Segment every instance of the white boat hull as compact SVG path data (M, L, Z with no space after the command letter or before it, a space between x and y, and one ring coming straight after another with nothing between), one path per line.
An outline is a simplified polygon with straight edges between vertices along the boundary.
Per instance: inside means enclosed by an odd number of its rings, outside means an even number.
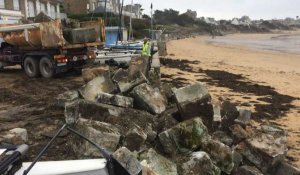
M87 160L82 160L60 161L56 161L38 162L32 169L28 174L29 175L109 175L106 168L106 160L104 159L91 159ZM25 170L29 167L31 163L23 163L23 164L22 168L14 175L22 175L24 171Z

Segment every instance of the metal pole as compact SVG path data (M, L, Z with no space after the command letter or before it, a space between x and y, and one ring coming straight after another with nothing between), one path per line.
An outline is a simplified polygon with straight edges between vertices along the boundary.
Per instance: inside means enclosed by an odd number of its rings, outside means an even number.
M122 4L120 4L119 11L120 11L119 14L119 28L118 37L116 38L118 38L116 42L116 44L117 46L118 40L121 40L121 35L122 29L121 31L122 23L122 18L123 8L124 0L122 0ZM120 2L120 0L119 0L119 4Z
M152 41L153 39L153 5L151 2L151 32L150 30L151 36Z
M132 29L133 31L132 26L132 15L131 17L132 13L133 5L133 0L131 2L131 9L130 13L131 11L130 18L130 29L129 36L129 40L131 40L131 36L133 33Z
M107 0L105 0L104 13L104 15L105 27L107 23Z

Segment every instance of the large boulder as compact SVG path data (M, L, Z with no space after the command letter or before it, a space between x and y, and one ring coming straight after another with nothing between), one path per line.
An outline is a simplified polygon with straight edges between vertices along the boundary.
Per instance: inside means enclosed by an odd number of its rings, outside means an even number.
M159 154L154 150L153 149L149 149L149 150L144 152L140 155L140 159L145 170L145 171L150 172L152 172L152 174L163 175L177 175L177 168L176 164L164 157Z
M141 173L142 169L142 167L140 163L134 154L129 150L125 147L121 147L123 148L119 148L115 153L114 151L113 155L112 155L114 159L118 161L123 167L123 168L127 170L130 175L137 175Z
M121 112L122 112L122 108L120 108L108 105L96 103L84 100L78 100L71 103L68 103L65 107L65 118L67 123L70 124L75 124L78 119L82 118L104 122L108 122L112 123L119 117Z
M238 118L239 114L239 112L235 105L229 102L230 101L226 101L222 103L221 110L222 121L221 123L222 127L226 130L228 130L229 127L234 124L236 119Z
M287 147L287 135L285 135L283 130L269 126L269 129L265 130L261 130L253 136L250 138L246 140L244 144L242 142L239 146L239 149L243 156L257 167L264 173L267 173L271 171L276 167L282 162L283 162L286 156L288 150Z
M110 73L105 73L101 76L99 76L87 83L80 91L81 94L84 99L89 101L96 102L96 98L99 93L108 93L112 94L118 91L115 85L110 77Z
M230 174L234 167L233 157L233 153L230 147L216 140L209 139L205 141L204 141L200 149L208 153L210 156L215 165L219 167L221 170L227 174Z
M181 123L159 134L159 138L164 150L167 154L174 155L178 153L184 153L197 150L201 145L208 135L208 131L206 127L202 122L201 118L198 117Z
M120 107L124 107L126 108L131 107L132 109L134 100L130 97L123 96L119 95L114 95L102 92L98 94L96 98L97 102L100 103L111 105L117 106Z
M145 83L136 87L132 90L131 95L134 99L135 102L134 103L136 107L140 109L145 110L153 114L160 114L166 110L166 102L165 100L159 91L154 90L151 86Z
M216 166L215 166L207 153L203 152L195 152L191 154L189 158L182 166L182 174L185 175L219 175L221 174L221 170Z
M198 82L195 82L197 83L182 88L176 89L173 90L175 95L176 101L183 120L188 120L195 117L201 117L204 123L208 128L212 128L213 114L213 107L211 103L211 97L208 91L202 83Z
M121 135L118 129L114 126L110 124L101 122L83 119L79 119L75 128L78 132L82 134L103 148L111 152L114 152L117 148L118 147L121 136ZM77 154L80 158L87 157L100 157L102 156L96 148L92 145L86 141L79 139L75 136L72 136L71 139L72 143L71 145L73 149Z
M125 94L129 92L135 87L141 84L149 82L145 75L141 72L139 72L133 77L134 76L129 77L129 72L128 70L120 69L118 70L117 70L113 77L112 76L113 81L117 84L118 88L121 93Z
M79 92L75 90L71 91L68 91L57 96L59 97L57 97L58 105L60 107L65 107L66 104L69 103L73 102L79 99Z
M138 126L135 127L130 129L127 133L125 137L125 142L124 146L128 148L131 151L140 151L141 148L144 144L147 138L147 134L143 129Z
M99 76L103 76L101 75L109 73L110 69L109 70L109 66L102 66L98 67L87 67L83 69L82 70L82 75L83 79L86 83L90 81Z

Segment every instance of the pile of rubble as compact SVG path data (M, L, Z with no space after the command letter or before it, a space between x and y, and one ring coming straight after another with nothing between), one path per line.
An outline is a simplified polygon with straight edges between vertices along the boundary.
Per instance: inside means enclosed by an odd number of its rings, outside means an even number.
M198 82L188 86L177 89L160 82L159 58L155 55L150 71L147 62L147 58L133 58L128 70L106 67L89 68L83 71L84 78L88 83L78 91L67 92L58 98L60 105L65 106L65 113L66 121L86 136L113 153L114 157L132 174L137 174L141 172L146 175L174 175L179 174L188 175L197 174L218 175L222 174L245 175L259 175L263 174L282 175L294 175L299 174L300 170L285 162L287 151L287 133L278 127L270 126L262 126L255 128L250 126L251 111L237 108L229 102L218 102L214 101L203 83ZM72 148L80 158L93 157L102 157L97 150L87 143L71 137Z
M58 96L58 104L65 109L66 122L71 125L81 133L112 153L114 157L127 169L130 174L135 175L142 173L144 175L175 175L179 174L186 175L219 175L223 174L242 175L261 175L265 174L276 175L298 175L300 171L285 161L287 150L287 132L280 128L273 126L266 126L254 127L250 125L251 117L251 111L237 107L230 102L214 100L209 93L204 84L197 82L188 86L177 89L160 81L160 60L156 54L149 69L147 58L133 58L128 69L120 69L116 67L96 67L83 69L83 76L87 84L77 91L69 91ZM83 140L79 140L76 136L69 136L71 148L79 158L97 158L102 156L94 147ZM27 140L27 133L21 129L11 130L3 139L10 140L17 138L22 141Z

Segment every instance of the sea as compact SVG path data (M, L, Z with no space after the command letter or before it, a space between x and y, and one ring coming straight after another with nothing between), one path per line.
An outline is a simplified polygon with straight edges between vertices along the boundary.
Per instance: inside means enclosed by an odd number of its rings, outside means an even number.
M208 39L207 41L211 43L221 44L232 45L240 46L244 46L256 49L265 50L269 51L287 53L300 54L300 33L298 34L286 34L270 35L270 37L252 37L254 38L248 37L237 37L233 35L230 35L221 37L217 37L213 39Z

